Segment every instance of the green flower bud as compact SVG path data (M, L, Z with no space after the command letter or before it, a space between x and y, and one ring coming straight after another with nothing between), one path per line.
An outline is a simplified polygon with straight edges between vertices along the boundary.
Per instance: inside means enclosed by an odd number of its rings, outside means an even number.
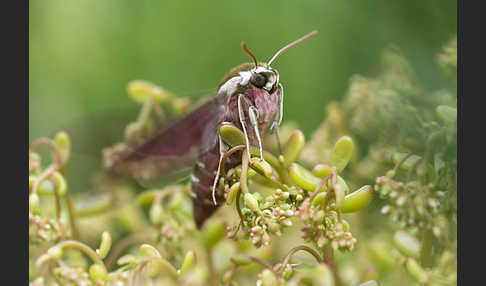
M107 271L104 265L98 264L94 264L89 267L89 276L92 281L95 282L99 280L105 282L107 278Z
M312 206L316 207L320 205L324 200L324 199L327 194L327 192L321 192L317 194L314 198L312 202Z
M406 266L407 270L411 275L413 277L418 281L421 283L425 283L428 280L427 273L419 264L416 260L412 258L408 258L406 262Z
M268 269L266 269L261 272L261 276L262 286L275 286L279 285L278 280L274 273Z
M190 270L194 267L195 264L197 259L195 251L191 251L193 250L187 252L181 267L179 271L178 270L179 277L181 277L185 275Z
M158 226L162 224L163 220L163 209L161 203L152 204L149 213L150 220L153 225Z
M250 193L246 193L244 197L244 201L245 203L252 211L257 212L259 211L259 204L257 199Z
M158 191L145 191L143 192L137 196L136 200L136 204L139 206L142 206L147 205L151 203L155 197Z
M57 190L57 191L60 196L64 196L67 191L67 183L63 175L62 176L59 172L55 171L53 174L54 183L55 183Z
M400 167L400 169L404 170L408 170L417 160L421 159L421 157L416 155L411 155L404 161ZM397 153L399 152L392 154L392 160L394 164L398 164L407 154L403 153Z
M191 101L187 98L185 98L173 97L170 103L171 103L171 107L173 110L175 115L181 115L185 113L190 109L191 105Z
M223 222L222 222L218 220L211 220L205 225L205 229L202 233L203 237L203 241L206 247L206 248L210 249L211 248L223 238L225 234L225 228Z
M156 248L148 244L142 244L139 249L142 256L150 258L160 258L162 257L159 252Z
M67 133L63 131L61 131L56 134L54 138L54 141L59 151L63 166L65 166L67 163L70 157L71 149L71 142L69 137Z
M445 123L448 124L456 122L457 118L457 109L455 108L444 105L439 105L436 109L436 113L439 118Z
M43 263L51 259L51 258L48 254L44 254L40 256L39 256L36 261L36 267L39 268L41 267Z
M147 266L148 268L148 274L151 278L156 277L160 273L169 274L172 278L176 279L178 276L177 271L166 259L160 258L154 258L149 262Z
M252 161L251 159L253 166L254 166L262 173L263 173L265 177L269 178L272 176L273 170L271 166L265 161L263 161L259 158L252 158Z
M229 283L233 276L233 269L231 269L227 271L223 274L222 278L222 282L225 284Z
M95 215L103 213L111 207L112 201L112 196L108 193L98 193L100 194L91 195L84 199L85 200L80 201L75 204L75 215L80 217L89 216Z
M332 168L329 166L325 164L318 164L313 168L312 173L316 176L320 178L324 178L332 173Z
M244 133L238 128L235 125L231 124L223 124L220 128L219 130L221 138L225 143L232 147L240 145L245 145L246 141Z
M363 209L367 207L371 203L373 196L374 192L372 186L366 185L359 189L345 196L343 202L341 206L341 211L344 213L349 213L358 211Z
M282 274L282 278L285 280L289 280L291 277L293 273L293 269L291 265L287 264Z
M393 239L394 244L400 252L406 256L418 259L420 256L420 250L421 246L419 241L413 236L408 233L408 232L400 230L400 231L395 232Z
M284 158L283 164L286 168L287 167L298 159L305 145L305 141L304 134L299 130L295 130L290 136L286 143L283 147L282 154Z
M231 262L235 264L240 266L244 266L248 265L253 262L252 261L248 256L244 255L237 255L230 258Z
M354 149L354 144L352 140L349 136L344 136L340 138L335 144L333 149L331 153L330 160L331 165L336 167L338 173L340 173L346 166L349 162L352 156Z
M290 178L296 185L307 191L313 192L319 183L322 180L315 176L309 171L303 167L296 163L292 163L288 168ZM327 189L327 185L326 187L325 183L321 191Z
M238 192L240 189L240 182L237 182L231 186L227 196L226 203L229 205L231 205L234 201Z
M62 247L56 245L48 249L47 254L51 259L59 259L61 258L63 254L63 250Z
M121 257L117 260L117 264L121 266L121 265L130 264L137 264L138 262L137 258L135 256L128 254Z
M338 210L341 206L343 202L344 198L346 194L346 189L348 188L344 180L343 179L339 180L340 177L339 177L334 187L335 199L336 207Z
M172 99L172 95L168 92L157 86L149 82L140 80L135 80L128 83L127 91L134 101L141 103L145 102L149 97L154 97L157 102L168 102Z
M37 189L37 193L40 195L53 195L53 185L51 181L49 180L43 180L39 185Z
M106 231L102 233L100 246L99 249L96 250L96 252L100 257L101 259L105 258L110 250L112 242L112 240L111 236L109 232Z
M32 186L37 179L37 177L32 175L29 175L29 190L30 190Z
M31 193L29 196L29 211L36 214L39 209L40 200L38 194L36 193Z

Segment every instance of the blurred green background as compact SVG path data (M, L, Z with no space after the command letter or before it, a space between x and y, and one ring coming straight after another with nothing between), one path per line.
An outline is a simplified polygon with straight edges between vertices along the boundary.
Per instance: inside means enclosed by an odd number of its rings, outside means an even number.
M366 74L373 72L379 62L380 53L389 43L398 46L411 63L424 87L430 90L446 85L448 80L439 69L434 57L441 46L457 32L457 2L449 0L430 0L388 1L382 0L352 1L348 0L334 1L256 1L165 1L89 0L79 1L44 0L30 1L29 46L29 143L38 137L53 136L58 130L65 130L72 136L74 156L67 170L73 192L82 191L91 185L86 179L99 168L99 155L102 147L108 146L121 139L124 126L136 116L139 107L126 95L126 82L136 79L148 80L178 94L197 96L217 87L220 80L229 69L249 59L239 46L243 39L258 59L266 62L282 46L315 29L319 30L318 36L281 56L272 66L280 71L280 79L285 88L284 119L295 121L308 137L324 118L325 104L332 100L340 100L345 94L350 77L355 73Z

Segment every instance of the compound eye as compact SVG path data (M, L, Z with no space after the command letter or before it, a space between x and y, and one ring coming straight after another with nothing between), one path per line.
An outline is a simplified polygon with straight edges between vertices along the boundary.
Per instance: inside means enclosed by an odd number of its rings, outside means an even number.
M255 73L251 75L250 81L251 83L258 88L261 88L265 86L267 82L267 78L263 74L259 73Z

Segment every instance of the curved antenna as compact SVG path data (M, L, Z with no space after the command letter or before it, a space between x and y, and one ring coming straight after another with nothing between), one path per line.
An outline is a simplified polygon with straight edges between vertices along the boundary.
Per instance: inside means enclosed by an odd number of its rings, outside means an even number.
M291 43L280 49L271 59L268 63L269 67L273 61L284 52L292 47L297 45L309 39L315 35L316 35L318 31L316 30L315 30L310 33Z
M259 67L258 66L257 61L255 57L248 49L245 42L243 40L241 43L241 46L246 53L252 58L255 64L255 68Z

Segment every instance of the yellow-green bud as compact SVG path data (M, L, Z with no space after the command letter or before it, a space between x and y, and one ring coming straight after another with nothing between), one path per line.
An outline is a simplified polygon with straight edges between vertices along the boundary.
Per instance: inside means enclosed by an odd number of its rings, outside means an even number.
M29 211L33 213L36 213L39 209L40 200L38 194L36 193L31 193L29 196Z
M89 276L92 281L95 282L99 280L105 282L107 277L107 271L104 265L98 264L94 264L90 266L89 271Z
M412 258L408 258L406 262L406 267L408 271L411 275L413 277L419 282L421 283L425 283L427 281L428 277L427 273L419 264L416 260Z
M71 141L67 133L63 131L59 132L55 135L54 141L59 151L63 166L66 165L70 157L71 149Z
M50 258L55 259L59 259L61 258L63 254L63 250L62 247L56 245L48 249L47 254Z
M420 256L420 250L421 246L419 241L413 236L407 232L405 231L400 230L394 233L393 240L394 244L400 252L406 256L407 256L418 259Z
M55 183L57 190L57 191L60 196L64 196L67 191L67 183L63 175L56 171L53 174L54 183Z
M241 266L245 266L253 262L251 260L248 256L242 255L238 255L231 257L230 261L231 260L234 264Z
M102 232L101 241L99 249L96 250L96 253L99 255L101 259L105 258L110 250L112 242L112 239L110 233L106 231Z
M172 97L170 93L155 85L149 82L140 80L133 80L128 85L127 90L130 96L137 102L141 103L145 102L148 98L152 97L158 102L168 102Z
M262 286L277 286L278 284L278 282L277 278L274 273L270 270L268 269L266 269L262 271L261 276Z
M288 167L289 175L293 182L303 189L307 191L313 192L321 181L321 179L315 176L309 171L303 167L296 163L293 163ZM327 189L326 183L321 191Z
M271 166L265 161L263 159L263 161L259 158L252 158L252 163L264 176L268 178L272 176L273 170Z
M328 166L330 165L323 164L319 164L313 167L312 173L316 176L320 178L324 178L332 173L332 167Z
M250 193L246 193L244 197L244 201L245 203L249 208L255 212L258 212L259 210L259 204L257 199Z
M149 215L151 223L156 226L162 224L163 218L163 209L161 203L155 203L154 205L153 203L149 211Z
M221 138L225 143L232 147L240 145L245 145L246 141L244 133L238 128L235 125L231 124L223 124L220 128L219 130Z
M286 168L287 167L298 159L305 145L305 138L303 133L299 130L295 130L290 136L286 143L283 147L282 153L284 160L283 159L283 164Z
M346 166L349 162L351 158L354 151L354 144L352 140L349 136L344 136L340 138L335 144L333 149L331 153L330 160L331 165L336 167L338 173L340 173Z
M373 189L370 185L365 185L359 189L345 196L343 202L341 206L341 211L344 213L349 213L358 211L363 209L367 207L371 203L373 196Z
M205 226L205 227L202 233L203 237L203 241L206 247L206 248L210 249L211 248L223 238L225 233L225 228L223 222L222 222L218 220L210 220Z
M150 258L161 258L161 256L158 250L154 247L148 244L142 244L140 247L140 252L142 256Z
M191 251L193 250L187 252L181 267L178 273L180 277L184 276L191 268L193 268L196 263L197 258L196 255L195 251Z
M234 201L235 198L237 194L240 189L240 182L236 182L231 186L229 191L227 197L226 201L228 205L231 205Z

